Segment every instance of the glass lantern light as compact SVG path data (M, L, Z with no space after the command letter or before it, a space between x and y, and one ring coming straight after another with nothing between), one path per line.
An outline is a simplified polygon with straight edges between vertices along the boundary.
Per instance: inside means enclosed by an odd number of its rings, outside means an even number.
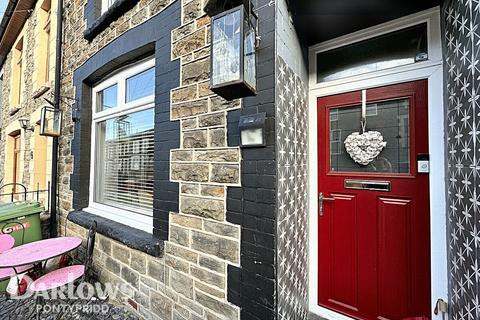
M62 111L58 109L48 106L44 106L41 111L40 131L40 135L44 136L59 137L61 133L62 119Z
M257 40L256 31L256 17L249 4L249 9L248 13L243 4L234 8L216 15L212 18L211 37L211 82L210 89L217 94L228 100L255 95L257 86L256 79L256 44Z

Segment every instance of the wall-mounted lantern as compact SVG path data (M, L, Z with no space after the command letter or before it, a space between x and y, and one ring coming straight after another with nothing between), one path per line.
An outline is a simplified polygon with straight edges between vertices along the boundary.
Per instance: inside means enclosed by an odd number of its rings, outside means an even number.
M259 114L248 115L240 117L239 125L240 135L240 145L242 148L259 147L266 147L266 131L265 129L266 113L257 113Z
M32 126L30 126L30 120L26 118L19 118L18 121L21 128L26 131L34 131L34 127Z
M212 17L211 26L211 80L210 89L217 94L228 100L255 95L257 86L256 71L256 51L257 39L256 28L258 19L252 9L251 3L249 1L247 5L243 4L234 8L218 14Z
M61 133L62 119L62 111L58 109L48 106L44 106L41 111L40 135L44 136L59 137Z

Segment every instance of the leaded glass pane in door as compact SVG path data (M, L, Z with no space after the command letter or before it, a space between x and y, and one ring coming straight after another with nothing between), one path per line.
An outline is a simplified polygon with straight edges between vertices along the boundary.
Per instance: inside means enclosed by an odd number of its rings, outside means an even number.
M379 131L383 136L383 140L387 142L386 146L374 161L365 166L355 163L345 149L344 142L347 137L354 132L361 132L361 105L358 106L330 109L329 115L330 131L330 172L361 172L384 173L401 173L405 174L410 172L410 146L409 113L409 99L399 99L396 100L367 104L366 117L366 131Z

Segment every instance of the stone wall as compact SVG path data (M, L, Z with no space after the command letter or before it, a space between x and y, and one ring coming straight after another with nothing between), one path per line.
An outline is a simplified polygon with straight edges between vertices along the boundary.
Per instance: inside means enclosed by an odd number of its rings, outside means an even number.
M164 320L175 319L238 319L238 309L221 302L223 288L226 284L225 279L221 274L226 271L225 263L220 260L208 255L203 255L187 249L173 241L166 244L165 258L156 258L139 251L133 250L122 244L97 233L94 255L94 266L95 274L102 283L108 283L118 286L121 290L113 302L128 304L134 312L144 319ZM86 238L87 230L68 221L66 235ZM79 250L76 258L83 261L83 250ZM190 271L192 276L187 275Z
M240 226L226 222L226 205L227 187L240 187L240 148L227 145L227 111L241 108L241 101L228 102L214 95L209 89L209 62L210 20L203 14L203 0L183 1L139 1L137 5L114 22L90 42L82 38L85 27L83 12L86 1L67 2L65 9L65 38L62 77L62 96L75 97L74 73L103 48L123 34L161 13L174 3L182 6L181 26L171 32L171 59L180 62L180 86L169 92L171 104L169 109L171 121L180 124L180 148L170 151L170 180L179 183L179 211L169 213L168 239L165 243L165 253L159 258L150 256L99 234L94 255L94 268L101 281L116 284L125 284L128 289L118 298L118 302L127 303L144 319L239 319L240 309L227 301L227 277L228 265L240 266ZM59 167L59 183L60 229L62 234L66 223L67 235L87 236L85 229L65 219L68 212L73 211L74 195L71 189L76 159L72 154L72 143L76 125L72 120L72 105L66 102L61 105L64 110L64 135L60 138ZM156 105L163 103L156 99ZM82 118L80 122L89 120Z
M172 32L172 59L181 59L180 87L171 91L171 120L181 122L181 148L171 151L171 180L180 183L180 213L171 213L170 217L169 240L166 246L176 248L166 253L165 258L167 262L180 257L188 261L188 266L181 263L171 264L173 274L187 286L186 296L202 306L205 316L212 312L227 319L235 319L239 317L239 308L234 306L227 301L227 264L240 265L240 227L226 221L226 198L227 186L240 187L240 148L227 146L227 112L241 107L240 101L228 102L213 94L209 89L210 57L210 19L203 14L204 3L200 0L183 1L182 25Z
M18 38L23 37L24 41L23 46L23 57L22 61L23 69L22 99L20 105L11 105L12 71L13 62L12 61L13 50L10 50L0 70L0 74L3 74L3 85L0 89L2 93L0 96L2 100L1 104L2 120L0 133L0 181L0 185L10 182L10 178L4 176L6 170L13 170L6 161L5 156L5 147L7 136L14 131L20 129L18 122L19 118L29 118L31 125L40 120L38 109L46 104L42 97L52 99L54 82L52 80L47 83L37 83L35 69L38 68L45 68L45 65L37 65L40 63L36 59L40 45L37 36L39 25L38 13L41 9L40 0L35 6L32 13L26 22ZM22 175L19 181L25 185L30 190L34 189L32 172L34 168L33 161L35 155L33 143L34 132L21 130L21 155ZM51 12L51 32L50 47L51 57L55 57L56 6L57 2L53 0ZM50 79L53 79L54 69L54 63L52 62L49 69L50 75ZM4 191L0 189L0 194Z

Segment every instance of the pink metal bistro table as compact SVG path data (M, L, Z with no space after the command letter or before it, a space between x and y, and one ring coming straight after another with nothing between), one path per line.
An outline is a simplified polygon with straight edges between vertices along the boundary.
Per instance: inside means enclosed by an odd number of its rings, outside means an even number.
M27 265L35 264L54 258L71 251L77 248L81 245L82 241L80 238L74 237L62 237L58 238L55 238L38 241L19 246L11 249L1 254L0 255L0 268L15 268Z

